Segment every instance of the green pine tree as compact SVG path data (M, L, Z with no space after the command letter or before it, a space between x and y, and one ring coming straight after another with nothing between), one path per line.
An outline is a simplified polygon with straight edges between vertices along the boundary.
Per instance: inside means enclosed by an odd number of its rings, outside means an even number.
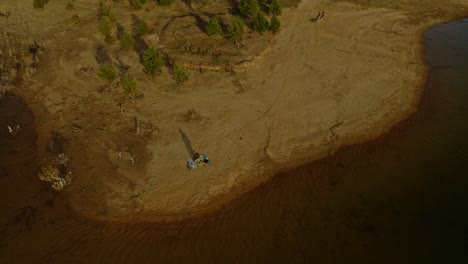
M257 13L254 18L253 25L253 30L261 33L269 29L269 22L261 12L257 12Z
M108 64L104 64L100 66L97 75L104 80L105 80L111 85L113 81L117 78L117 73L115 69L112 65Z
M125 74L122 79L121 82L124 93L128 96L133 99L135 95L137 92L137 88L135 80L128 74Z
M148 47L143 54L143 63L145 70L146 74L152 75L157 71L161 70L164 65L165 65L165 61L163 57L157 49L153 47Z
M135 42L132 36L129 32L123 32L122 36L120 40L120 45L122 50L126 50L130 48L134 47Z
M241 17L237 16L235 16L232 21L229 27L228 28L228 39L232 41L239 41L242 37L242 36L245 32L245 25L244 21Z
M280 30L281 25L279 20L275 14L274 14L271 19L270 23L270 27L269 29L274 33L279 32Z
M152 29L151 29L146 21L142 19L143 20L140 20L136 27L135 31L138 36L142 36L146 34L148 34L152 32Z
M187 71L182 65L176 64L174 68L173 74L174 78L178 84L182 84L183 83L189 79L189 75Z
M223 33L223 31L220 25L217 17L212 17L214 18L211 18L208 24L205 28L205 32L210 36L217 35L222 35Z
M259 5L258 0L240 0L237 7L240 14L243 16L255 15L260 9Z
M113 35L112 28L112 24L111 20L108 16L104 16L100 21L99 29L102 35L104 36L106 44L107 43L111 43L115 40Z

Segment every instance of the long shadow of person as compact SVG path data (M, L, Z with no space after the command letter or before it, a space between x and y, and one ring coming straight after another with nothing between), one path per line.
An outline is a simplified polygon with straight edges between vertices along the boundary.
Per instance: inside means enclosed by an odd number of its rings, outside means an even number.
M179 131L181 135L183 141L185 145L187 151L190 157L193 157L195 153L194 149L193 148L189 139L185 133L179 128Z

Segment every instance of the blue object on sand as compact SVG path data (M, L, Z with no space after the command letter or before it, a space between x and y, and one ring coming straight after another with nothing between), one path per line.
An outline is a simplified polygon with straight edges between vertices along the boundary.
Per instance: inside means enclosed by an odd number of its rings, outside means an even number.
M207 158L209 157L205 154L202 154L202 156L203 160L207 160L208 162L206 163L210 164L212 162Z

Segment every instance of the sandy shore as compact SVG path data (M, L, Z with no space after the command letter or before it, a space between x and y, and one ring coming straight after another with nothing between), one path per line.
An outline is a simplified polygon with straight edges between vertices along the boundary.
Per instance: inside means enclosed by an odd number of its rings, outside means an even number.
M73 168L73 183L66 195L73 209L84 216L99 220L122 221L148 221L173 220L199 215L223 206L278 173L330 155L342 146L368 141L386 132L394 125L414 112L418 103L427 70L422 59L421 33L429 26L441 22L443 17L414 24L406 11L374 7L366 8L348 3L334 3L304 0L295 8L284 9L282 17L283 29L275 38L271 50L235 74L210 72L202 74L192 73L192 80L178 92L163 90L168 77L162 76L160 80L145 80L143 76L136 76L139 83L147 89L139 107L129 106L123 118L114 100L93 93L99 81L80 80L72 74L78 65L95 64L93 47L86 36L74 39L76 43L74 56L67 49L51 48L45 64L32 76L30 97L39 98L43 115L39 117L39 141L46 142L47 132L60 128L71 141L69 149ZM99 132L99 126L112 127L112 122L125 122L136 115L157 126L157 136L142 140L132 139L122 140L117 136L106 141L107 134ZM181 132L188 138L196 151L207 153L212 160L212 165L196 170L188 170L184 165L188 156ZM192 106L198 114L194 120L184 120L183 115ZM313 23L308 20L322 10L326 12L323 20ZM76 132L72 127L76 122L81 127L94 127ZM88 106L100 103L102 109L98 111ZM61 73L60 78L51 76L50 72ZM74 90L62 87L87 87ZM237 92L240 83L245 91ZM159 92L149 89L162 87ZM58 62L60 69L53 69Z

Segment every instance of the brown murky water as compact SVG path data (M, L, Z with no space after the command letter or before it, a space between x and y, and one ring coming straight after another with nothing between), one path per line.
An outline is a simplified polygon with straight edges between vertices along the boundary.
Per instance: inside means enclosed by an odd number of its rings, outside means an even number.
M157 263L204 262L349 263L468 263L468 93L468 20L440 25L428 30L425 35L426 58L432 68L419 110L416 114L393 130L390 134L374 142L348 147L330 158L310 164L284 175L280 175L224 208L205 217L177 223L159 223L117 224L93 222L76 216L67 206L67 194L54 194L34 177L36 157L34 117L25 103L18 97L10 96L0 99L0 189L0 225L0 263ZM16 122L24 128L23 132L11 138L3 127Z

